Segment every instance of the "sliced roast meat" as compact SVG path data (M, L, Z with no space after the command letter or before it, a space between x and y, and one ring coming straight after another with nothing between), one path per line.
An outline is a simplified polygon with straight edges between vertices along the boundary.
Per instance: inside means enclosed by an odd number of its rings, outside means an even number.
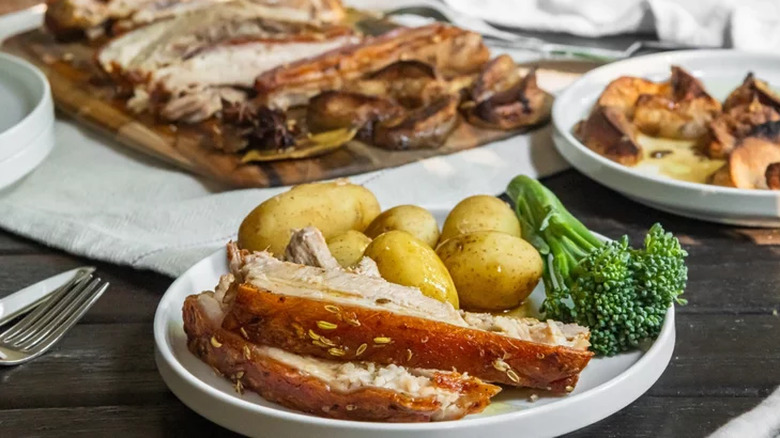
M147 109L169 120L195 122L203 120L223 109L223 102L235 104L246 99L247 93L223 91L228 87L249 89L259 74L270 69L305 57L314 56L360 39L349 28L341 27L315 28L309 25L269 20L255 9L242 2L231 2L217 7L187 12L173 19L158 22L127 33L109 42L98 54L98 61L104 70L122 82L131 84L141 96L135 98L133 108L137 111ZM145 108L141 102L149 103Z
M757 99L763 105L768 106L780 112L780 96L774 93L766 82L759 79L751 72L745 78L741 86L734 90L727 98L723 105L724 111L729 110L738 106L750 104Z
M597 153L623 165L632 166L637 164L642 158L642 149L638 142L636 129L621 110L614 107L597 105L591 112L588 118L580 123L576 128L575 135L590 149Z
M284 258L287 262L317 267L325 269L340 269L339 263L331 254L324 237L320 231L314 227L306 227L292 233L289 243L285 251Z
M93 39L103 35L107 29L115 35L155 22L180 16L196 10L222 7L226 4L224 0L49 0L45 20L48 29L59 37L86 36ZM256 13L269 19L290 22L308 23L316 25L341 22L345 16L345 10L339 0L237 0Z
M210 291L187 297L183 306L184 329L190 351L231 382L236 392L253 391L270 401L289 408L324 417L364 421L407 422L421 422L454 420L471 413L480 412L489 404L489 400L500 391L499 387L485 383L476 378L453 372L360 362L343 363L295 354L281 349L251 342L243 336L220 327L225 308L230 306Z
M732 105L709 124L707 135L702 139L701 144L705 153L711 158L720 159L726 158L733 150L737 143L743 138L749 135L759 125L780 120L780 113L773 107L762 103L758 97L754 96L752 100L745 104Z
M449 304L425 296L417 289L390 283L381 279L334 269L329 270L279 261L269 254L231 251L231 265L237 256L242 260L235 266L237 282L235 299L222 325L225 329L244 334L250 341L302 354L339 361L365 360L378 363L437 369L455 369L483 379L518 386L526 386L563 392L572 390L580 372L593 355L588 350L589 330L572 324L459 312Z
M490 55L478 34L442 24L432 24L416 28L401 28L374 38L368 38L362 43L343 47L312 58L299 61L264 73L258 77L255 86L260 104L283 109L308 103L310 98L326 90L339 90L367 74L378 70L400 60L416 60L429 64L442 74L472 72L477 71Z

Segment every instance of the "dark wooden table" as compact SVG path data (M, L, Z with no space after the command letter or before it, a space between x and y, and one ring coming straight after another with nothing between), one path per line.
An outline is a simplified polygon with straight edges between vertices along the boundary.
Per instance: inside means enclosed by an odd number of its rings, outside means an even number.
M686 294L690 304L677 310L677 344L672 361L661 379L640 399L613 416L571 435L575 437L702 437L728 420L756 405L780 383L780 279L780 247L753 243L755 235L764 243L771 243L775 233L746 231L672 216L646 208L602 187L572 170L544 180L590 228L612 237L625 233L638 240L653 222L660 221L679 236L689 251L690 281ZM0 368L0 436L68 436L78 434L89 436L229 436L233 435L192 412L169 392L158 374L153 359L152 318L159 299L173 279L157 274L96 262L101 276L113 284L109 291L53 351L31 363L12 368ZM0 297L40 279L91 262L0 232Z

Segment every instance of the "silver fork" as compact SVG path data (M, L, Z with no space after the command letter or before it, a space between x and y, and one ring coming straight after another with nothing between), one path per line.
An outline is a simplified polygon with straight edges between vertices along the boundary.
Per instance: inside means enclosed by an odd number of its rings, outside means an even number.
M43 354L59 341L68 330L79 321L88 310L106 290L110 284L88 273L87 275L77 275L69 282L59 288L43 303L17 322L0 333L0 365L17 365L31 360Z

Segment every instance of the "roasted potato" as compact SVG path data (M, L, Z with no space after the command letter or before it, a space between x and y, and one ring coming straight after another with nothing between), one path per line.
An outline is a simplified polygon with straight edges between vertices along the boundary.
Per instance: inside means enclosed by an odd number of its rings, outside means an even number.
M522 239L506 233L494 231L478 231L460 235L447 240L437 248L437 253L449 272L458 292L459 301L463 308L473 310L504 310L516 307L532 292L542 275L543 266L541 257L534 247Z
M242 248L250 250L268 250L277 255L282 255L289 241L292 230L310 226L316 226L327 239L351 230L363 231L381 211L376 197L367 189L361 186L352 184L345 180L339 180L334 182L299 185L262 203L246 216L239 229L238 242Z
M374 260L383 278L394 283L418 288L426 296L452 304L455 308L459 307L458 295L449 273L433 249L425 242L404 231L394 230L380 235L371 242L366 249L364 255Z
M385 211L375 218L365 230L365 234L370 238L374 238L388 231L397 230L405 231L425 242L433 248L439 240L439 228L436 220L428 210L414 205L401 205Z
M330 251L333 256L339 263L343 267L347 268L355 265L360 261L366 248L370 244L371 239L361 232L354 230L350 230L346 232L333 237L327 240L327 244Z
M521 236L521 227L516 215L506 203L496 197L487 195L476 195L463 200L454 207L445 220L439 241L440 244L452 237L476 231L498 231L519 237Z

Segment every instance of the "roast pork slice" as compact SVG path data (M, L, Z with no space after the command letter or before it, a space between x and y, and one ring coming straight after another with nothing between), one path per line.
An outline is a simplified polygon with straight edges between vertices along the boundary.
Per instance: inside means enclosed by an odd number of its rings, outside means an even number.
M351 32L348 28L338 26L324 30L305 24L285 22L270 20L244 2L236 1L206 9L191 11L170 20L160 21L125 34L112 40L99 51L97 59L102 68L109 73L122 75L133 81L145 81L158 69L196 57L215 45L222 43L239 43L248 41L269 43L282 42L315 42L346 35ZM230 70L229 65L222 65L225 71Z
M330 252L323 234L316 228L311 226L295 231L291 236L290 241L285 251L285 260L298 264L319 267L326 269L341 269L340 265Z
M114 23L109 27L114 35L158 21L175 17L201 9L222 7L227 0L50 0L46 15L46 25L55 35L64 36L84 33L87 37L94 38L103 35L108 23ZM346 11L339 0L243 0L246 8L251 9L257 14L270 19L289 22L307 23L317 25L337 23L344 19Z
M315 57L304 59L288 65L278 67L259 76L255 84L259 103L277 109L306 104L310 98L326 90L340 90L351 81L401 60L416 60L429 64L444 74L471 73L477 71L490 55L479 34L442 24L432 24L416 28L400 28L374 38L369 38L358 44L342 47Z
M274 347L252 343L240 334L220 328L226 304L219 294L205 292L187 297L183 306L183 322L190 351L231 382L238 393L248 390L256 392L266 399L286 407L325 417L365 421L416 422L454 420L469 414L482 411L489 403L490 398L500 391L499 387L485 383L476 378L454 372L411 368L394 365L379 365L368 362L337 362L299 355Z
M237 282L233 286L235 299L223 323L223 328L244 334L253 342L283 349L294 353L341 361L365 360L381 364L394 364L417 368L454 369L485 380L516 386L525 386L560 392L571 391L593 354L588 349L589 332L587 328L572 324L526 318L521 319L458 311L449 304L424 296L418 289L390 283L382 279L335 269L330 270L280 261L265 252L248 253L232 247L228 251Z
M258 41L227 42L210 47L189 58L151 72L145 91L154 95L155 101L160 102L160 107L155 110L166 119L174 121L196 122L209 118L215 113L223 109L223 103L237 104L246 101L246 94L243 90L249 89L257 76L266 70L309 56L314 56L340 46L356 41L358 36L338 34L327 35L292 37L287 40L270 42ZM225 90L231 86L233 90Z
M242 2L231 2L216 8L193 11L170 20L160 21L127 33L111 41L98 53L98 61L103 68L121 83L135 88L135 95L128 104L136 112L149 110L171 121L197 122L208 118L220 111L225 103L240 104L246 100L246 93L241 89L249 89L260 73L305 57L316 56L340 46L353 43L359 40L349 28L337 26L319 29L306 25L268 20Z

